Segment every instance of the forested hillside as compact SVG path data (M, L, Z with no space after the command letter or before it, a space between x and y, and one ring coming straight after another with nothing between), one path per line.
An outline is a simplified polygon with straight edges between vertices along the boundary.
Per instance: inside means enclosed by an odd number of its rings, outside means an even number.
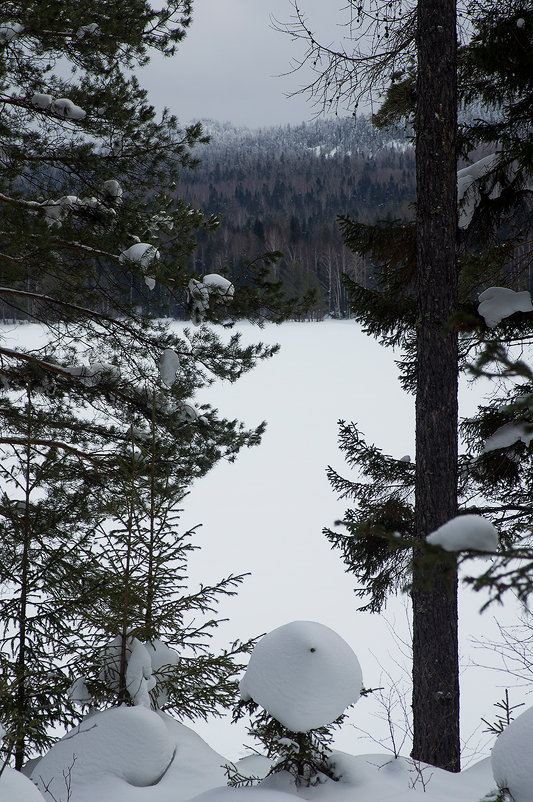
M348 214L362 222L370 223L382 219L404 219L410 216L415 192L414 156L404 132L386 133L376 130L366 118L344 118L254 131L209 121L203 124L212 141L196 149L201 162L198 168L183 175L179 191L191 204L203 207L207 213L223 215L223 223L216 233L201 234L196 255L196 269L201 272L219 271L227 265L234 276L241 271L244 261L266 250L281 250L285 255L277 269L289 292L299 293L313 287L317 292L317 315L328 311L341 316L347 308L340 277L344 271L369 281L368 266L354 257L343 245L337 225L337 215Z

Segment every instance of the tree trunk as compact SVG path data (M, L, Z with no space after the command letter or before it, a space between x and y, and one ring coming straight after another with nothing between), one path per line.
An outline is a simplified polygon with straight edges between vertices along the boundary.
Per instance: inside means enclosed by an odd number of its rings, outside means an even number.
M457 226L456 154L457 103L456 88L456 0L420 0L418 6L417 50L418 62L416 137L417 193L417 358L416 435L416 534L421 539L456 514L457 502L457 337L446 327L457 306L456 230ZM444 556L438 565L428 564L419 553L414 556L413 583L413 758L453 771L460 770L457 620L457 571L455 557Z

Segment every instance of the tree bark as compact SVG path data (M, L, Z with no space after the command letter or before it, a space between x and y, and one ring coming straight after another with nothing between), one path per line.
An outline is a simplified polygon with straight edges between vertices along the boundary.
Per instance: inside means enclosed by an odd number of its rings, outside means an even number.
M457 514L457 336L447 326L457 307L456 231L457 227L456 152L457 106L456 81L456 0L419 0L417 32L418 67L416 131L417 197L417 383L416 410L416 534L420 539ZM460 771L457 591L457 570L455 556L445 556L437 565L424 559L419 551L414 556L413 581L413 758L453 771Z

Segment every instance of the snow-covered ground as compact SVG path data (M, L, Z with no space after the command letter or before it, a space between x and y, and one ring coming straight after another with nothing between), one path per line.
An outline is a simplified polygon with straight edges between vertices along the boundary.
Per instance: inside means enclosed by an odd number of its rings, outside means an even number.
M33 769L31 781L8 768L0 779L0 799L4 802L56 802L191 802L279 802L294 799L296 791L287 774L274 774L258 787L233 789L226 787L223 764L229 762L205 744L192 730L162 714L136 707L112 709L89 718L52 749ZM383 752L354 756L338 751L332 757L340 781L326 780L314 787L298 789L297 797L318 802L414 802L418 799L428 802L477 802L495 786L488 758L457 776L404 758L395 759ZM268 772L268 762L252 758L237 765L242 772ZM533 798L523 794L516 802L529 802Z
M281 352L233 385L215 385L195 401L209 401L225 415L242 419L251 425L265 419L269 425L261 446L242 453L234 464L220 464L194 487L184 504L183 523L186 528L202 522L196 541L202 548L191 557L191 581L209 583L230 573L251 572L237 596L224 601L219 611L228 621L220 626L217 636L219 644L268 632L293 620L314 621L332 628L351 646L361 664L364 687L384 686L394 702L395 738L401 739L404 719L400 702L394 696L394 688L407 688L408 661L402 653L406 648L392 636L408 637L404 598L392 599L384 616L359 613L352 580L320 531L342 515L345 507L331 491L325 475L326 465L345 472L344 460L337 446L337 419L355 420L368 440L398 458L414 452L414 404L398 385L394 355L363 335L357 325L348 321L328 321L320 323L291 323L259 329L245 324L241 327L245 341L281 342ZM58 802L67 802L63 770L72 779L71 802L184 802L202 793L204 802L237 798L237 802L282 800L289 790L281 777L255 789L209 790L225 783L221 763L244 757L245 725L232 725L228 718L191 725L195 732L156 714L137 708L101 714L84 724L33 771L35 779L42 775L41 790L52 777ZM343 780L300 792L304 798L323 800L359 799L369 802L412 800L425 789L427 802L478 800L495 786L487 760L456 776L391 759L389 733L379 701L373 695L360 699L336 740L337 762ZM484 741L486 755L491 744L481 732L480 717L493 718L492 705L502 697L506 679L502 674L472 666L471 662L489 662L488 656L472 649L471 639L498 639L494 615L502 622L514 621L516 609L512 604L478 615L482 599L467 590L461 596L462 729L465 740L473 734L465 754ZM31 786L16 791L22 780L7 772L0 781L0 802L29 802L41 798ZM465 388L462 393L462 412L470 413L481 395L480 388ZM34 327L25 326L12 333L18 342L36 338ZM410 754L407 740L401 754ZM533 802L533 779L531 797L519 802ZM524 700L515 692L513 703Z

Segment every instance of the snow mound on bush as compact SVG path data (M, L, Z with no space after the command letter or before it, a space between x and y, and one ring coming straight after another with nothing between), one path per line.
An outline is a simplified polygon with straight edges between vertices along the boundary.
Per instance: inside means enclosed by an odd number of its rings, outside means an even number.
M51 749L35 766L31 776L47 802L63 799L66 793L65 777L70 778L71 788L70 802L180 802L184 802L199 793L224 783L223 758L215 752L197 735L188 728L164 714L151 711L141 706L131 707L122 706L88 716Z
M277 628L262 638L254 648L248 667L239 687L243 700L253 699L283 725L293 732L303 732L331 723L341 715L347 707L359 699L362 686L362 675L359 661L351 648L338 634L328 627L319 623L307 621L296 621Z
M3 802L43 802L43 798L41 794L30 780L18 771L7 766L0 777L0 799Z
M451 519L426 537L426 541L431 545L440 546L445 550L451 552L471 549L479 551L496 551L498 547L498 533L492 523L481 516L472 514L466 514Z
M494 778L499 788L507 788L515 802L533 802L533 762L531 758L531 745L533 741L533 707L525 711L506 727L496 740L491 756L492 769Z
M123 706L88 716L51 749L36 766L31 776L42 792L50 781L50 791L60 799L64 791L63 772L67 772L72 764L70 772L72 784L76 786L93 783L99 775L114 775L132 786L148 786L155 783L171 762L173 751L164 724L156 714L142 707L127 707Z

